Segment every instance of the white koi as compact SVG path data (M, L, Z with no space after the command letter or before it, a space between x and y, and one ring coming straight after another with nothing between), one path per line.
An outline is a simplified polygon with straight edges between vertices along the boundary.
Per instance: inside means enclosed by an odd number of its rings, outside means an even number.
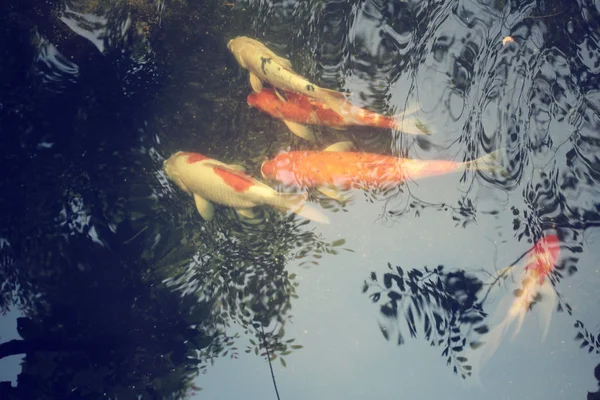
M174 181L178 187L193 196L197 210L204 219L208 221L212 220L214 216L214 207L212 203L233 207L239 215L248 218L255 218L253 207L265 205L271 206L283 211L289 210L303 217L319 222L328 223L328 218L317 210L305 204L306 194L296 194L280 193L259 181L244 173L241 166L229 165L207 157L199 153L185 152L177 152L164 162L163 168L170 179Z
M250 83L254 92L260 92L263 88L263 82L267 82L275 88L291 92L296 92L321 101L341 114L348 114L344 107L347 103L345 95L341 92L319 87L293 71L291 63L288 59L278 56L259 41L243 36L232 39L228 43L228 48L233 54L237 62L250 73ZM288 101L278 91L277 95L284 101Z

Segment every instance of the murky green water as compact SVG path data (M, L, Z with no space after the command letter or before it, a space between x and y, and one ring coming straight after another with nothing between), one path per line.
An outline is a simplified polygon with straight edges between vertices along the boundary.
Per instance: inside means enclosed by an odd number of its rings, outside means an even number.
M495 399L596 399L599 384L598 295L600 141L599 40L600 7L594 2L360 1L64 1L53 3L8 1L0 17L0 150L4 166L0 192L0 395L10 399L183 398L232 399L486 398ZM407 180L387 190L352 190L350 201L343 204L310 190L310 205L326 214L331 223L322 225L267 207L256 208L260 223L250 223L228 207L217 206L213 221L201 219L192 200L163 173L163 161L177 151L198 152L228 164L238 164L259 180L261 163L286 150L317 150L350 139L359 151L425 160L469 161L501 148L503 174L468 169L432 178ZM247 71L240 67L226 47L229 40L241 35L255 38L291 62L298 73L322 87L348 92L353 104L391 117L415 105L417 122L432 132L429 137L376 128L317 129L315 144L294 136L283 123L246 104L251 90ZM545 282L546 295L536 297L514 339L515 322L482 369L477 343L489 341L525 284L521 279L532 245L549 234L558 236L561 254ZM492 286L496 272L512 265L514 274ZM544 337L544 310L550 310L551 323Z

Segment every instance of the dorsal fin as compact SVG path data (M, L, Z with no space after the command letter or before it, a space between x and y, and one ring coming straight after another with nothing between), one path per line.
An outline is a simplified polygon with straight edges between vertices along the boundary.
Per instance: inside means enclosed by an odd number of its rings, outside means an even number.
M330 152L345 152L353 150L355 148L354 144L350 141L342 141L344 142L339 142L331 145L324 149L323 151Z

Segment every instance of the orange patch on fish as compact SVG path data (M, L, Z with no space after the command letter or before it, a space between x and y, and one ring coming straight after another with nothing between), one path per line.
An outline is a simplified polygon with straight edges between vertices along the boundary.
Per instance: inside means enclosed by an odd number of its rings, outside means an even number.
M210 158L200 153L186 152L182 153L187 156L187 161L190 165L191 164L203 161L208 159Z
M248 104L276 118L303 124L318 125L336 127L344 127L352 125L360 125L384 128L395 128L398 123L394 119L357 107L346 101L341 108L346 111L345 116L339 114L326 104L322 102L298 93L289 92L285 92L287 102L281 101L273 89L265 88L261 92L250 94L247 99Z
M540 285L544 282L545 278L554 268L556 261L560 255L560 246L559 239L554 235L547 235L539 240L534 246L528 263L525 268L526 271L530 271L538 276Z
M442 160L418 160L399 158L370 153L342 152L295 151L280 154L262 164L261 171L264 177L276 180L287 185L310 186L333 186L343 189L348 189L357 185L375 187L401 183L408 177L415 179L439 175L452 172L460 168L462 163Z
M244 192L248 190L253 184L251 178L242 174L238 172L234 172L220 167L214 167L213 169L216 174L223 179L224 182L238 192Z

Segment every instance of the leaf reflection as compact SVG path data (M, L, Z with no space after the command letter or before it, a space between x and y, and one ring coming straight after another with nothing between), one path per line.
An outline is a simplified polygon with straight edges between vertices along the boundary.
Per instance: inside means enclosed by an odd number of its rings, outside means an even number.
M389 272L382 274L383 282L379 281L376 273L372 272L369 280L364 283L363 292L368 294L374 303L381 303L380 312L383 318L379 325L385 340L391 340L392 336L399 346L405 342L399 322L400 318L404 318L410 337L417 337L419 331L431 346L439 346L443 348L441 355L457 374L464 378L471 375L472 366L468 364L468 359L460 354L465 348L471 329L480 334L487 332L488 328L484 321L486 316L477 300L477 294L484 284L478 279L462 270L446 272L442 265L431 270L426 267L406 271L399 266L394 269L388 262Z

